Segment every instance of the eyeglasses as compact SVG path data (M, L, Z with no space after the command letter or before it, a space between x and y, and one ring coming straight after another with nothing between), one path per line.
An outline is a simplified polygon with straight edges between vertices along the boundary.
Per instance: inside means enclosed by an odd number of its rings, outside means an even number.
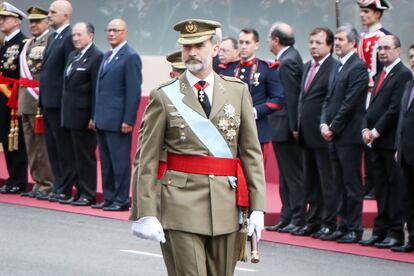
M124 31L124 29L118 29L112 28L114 29L105 29L105 32L109 33L112 32L117 34L118 33Z

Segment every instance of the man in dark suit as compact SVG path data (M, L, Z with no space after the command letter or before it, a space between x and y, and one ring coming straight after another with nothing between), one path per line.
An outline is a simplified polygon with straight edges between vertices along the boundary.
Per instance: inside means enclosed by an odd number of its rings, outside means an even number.
M40 104L43 108L44 118L46 143L50 162L55 179L53 190L48 196L38 196L37 198L41 200L48 200L53 202L69 200L72 196L72 187L76 181L75 162L69 130L61 127L61 107L64 71L69 55L74 49L71 36L71 28L69 24L72 11L72 7L69 1L58 0L52 3L49 9L49 24L56 31L49 36L43 60L42 69L40 76Z
M297 230L305 224L305 188L303 180L303 171L302 152L297 140L298 136L297 127L297 111L303 67L303 62L299 53L293 46L295 41L292 27L284 23L277 22L272 25L269 33L268 44L271 52L275 54L280 63L279 71L285 100L285 108L277 111L269 115L270 134L279 168L280 180L280 195L282 203L281 217L279 223L267 228L268 230L288 233L293 230Z
M340 243L354 243L360 240L363 232L362 223L362 208L363 192L361 168L362 158L362 146L361 127L365 109L364 102L368 84L368 74L366 64L357 57L355 48L358 43L359 35L355 28L348 24L337 29L335 36L335 51L339 58L339 62L330 75L329 91L323 106L321 118L321 133L324 139L329 142L329 151L333 172L334 184L338 190L339 214L339 226L335 232L320 235L321 240L335 240Z
M92 205L92 207L110 211L121 211L129 209L129 196L131 172L131 161L130 157L133 127L135 123L140 100L142 79L141 72L141 60L138 54L128 45L126 40L128 32L126 22L121 19L114 19L107 25L107 39L113 50L106 53L99 70L96 91L96 97L94 119L94 123L97 130L102 170L104 201L99 204Z
M78 181L78 198L70 203L76 206L86 206L95 202L97 178L96 171L96 157L95 152L97 144L96 134L92 127L92 123L95 95L95 91L97 76L103 54L97 49L93 43L94 33L94 27L91 23L80 22L75 25L72 32L73 43L76 49L69 56L69 61L65 69L64 85L62 101L62 126L68 129L72 138Z
M322 138L319 128L322 105L328 92L329 76L337 61L331 55L334 38L332 31L326 28L315 28L310 34L309 41L310 53L313 59L305 64L301 87L301 93L299 98L298 115L299 143L303 145L303 156L304 178L306 189L306 198L309 205L305 226L290 234L301 236L305 236L312 235L314 238L328 231L334 231L336 227L337 192L333 184L332 170L329 158L328 143Z
M278 68L278 62L269 63L256 57L256 52L259 47L259 34L255 29L245 28L240 31L239 36L240 61L238 61L228 64L226 68L221 71L221 75L233 76L241 80L247 84L253 101L253 110L256 120L259 141L260 141L264 159L266 162L267 150L270 140L270 128L267 115L279 109L283 108L284 102L282 86L280 80Z
M414 252L414 143L413 145L414 137L414 107L414 80L412 79L405 87L405 91L402 99L396 136L397 150L396 156L399 166L400 164L401 179L403 191L403 208L404 218L407 224L408 235L408 239L407 243L401 246L395 246L391 248L392 251L399 252ZM414 72L414 43L409 48L409 59L411 68Z
M21 119L17 115L17 106L10 106L10 98L15 98L15 93L13 93L13 82L18 81L20 74L20 68L19 55L22 50L24 45L25 37L20 30L21 21L26 15L21 11L9 3L2 3L0 13L0 30L4 37L4 43L0 44L0 143L2 143L9 177L4 185L0 189L0 193L11 194L24 192L28 181L28 176L27 172L28 164L26 153L22 123ZM17 133L14 124L17 124Z
M371 237L367 240L360 241L361 245L375 246L381 248L389 248L395 246L401 246L404 240L402 206L401 204L402 192L398 175L399 171L397 164L394 157L396 148L395 141L396 131L401 101L404 90L403 84L407 83L412 77L410 70L404 66L400 59L400 53L401 47L399 37L392 35L388 35L379 39L378 44L378 53L380 62L384 65L384 68L376 80L367 112L364 121L362 132L364 143L372 147L371 155L372 159L377 206L378 212L374 222L374 228Z

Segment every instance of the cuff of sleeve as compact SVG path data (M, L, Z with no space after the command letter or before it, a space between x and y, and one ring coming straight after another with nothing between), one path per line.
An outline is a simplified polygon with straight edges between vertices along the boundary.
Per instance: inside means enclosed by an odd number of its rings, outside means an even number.
M372 133L374 137L375 138L376 138L380 137L380 133L374 128L373 130L372 128Z

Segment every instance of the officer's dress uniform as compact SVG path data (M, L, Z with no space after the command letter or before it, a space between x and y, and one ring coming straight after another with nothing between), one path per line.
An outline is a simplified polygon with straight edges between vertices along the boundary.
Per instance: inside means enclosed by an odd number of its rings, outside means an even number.
M22 124L21 119L18 118L18 148L9 152L9 137L11 122L11 109L7 105L12 93L12 86L7 84L0 84L0 140L3 146L9 177L5 184L0 191L1 193L20 192L24 190L28 181L28 176L27 171L28 163L26 153ZM18 80L20 77L19 69L20 71L19 55L23 47L26 38L20 30L11 37L0 47L0 72L1 76Z
M29 162L30 172L35 184L33 187L32 192L36 193L41 192L47 194L52 190L53 186L54 178L48 158L46 144L44 135L35 130L36 126L36 115L39 111L39 87L27 87L21 84L19 95L19 104L18 111L22 118L22 123ZM42 63L43 56L49 34L48 30L38 37L29 39L26 44L24 52L25 56L25 64L21 64L21 75L22 79L27 78L38 81Z

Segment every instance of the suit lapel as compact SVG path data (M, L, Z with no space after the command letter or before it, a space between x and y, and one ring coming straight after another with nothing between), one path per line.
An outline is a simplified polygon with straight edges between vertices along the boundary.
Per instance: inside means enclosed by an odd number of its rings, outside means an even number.
M202 107L194 93L194 92L192 88L187 80L185 76L185 74L182 74L179 79L180 83L180 92L184 94L183 103L184 103L198 113L204 117L206 117L206 115Z
M411 103L409 107L408 105L410 97L411 91L413 89L414 85L414 80L412 80L409 86L409 90L407 92L407 99L405 103L404 104L403 108L407 109L406 110L406 112L410 111L412 107L414 104L414 99Z
M79 68L81 64L82 65L88 62L90 56L93 51L93 49L94 45L92 44L91 46L85 53L81 58L81 59L73 64L71 71L68 77L69 78L71 78L74 74L77 68Z
M226 102L225 92L224 86L221 79L218 75L214 73L214 83L213 100L212 107L209 118L212 119L216 116Z
M378 92L376 92L377 87L378 85L378 81L376 81L374 86L373 89L374 92L372 96L371 97L370 104L377 98L378 94L380 94L383 89L387 84L393 77L401 67L402 66L401 62L394 66L394 68L388 74L383 81L380 88Z
M127 49L127 44L125 44L116 54L105 67L106 68L101 68L103 69L102 76L106 74L114 65L115 64L120 60L125 53Z

